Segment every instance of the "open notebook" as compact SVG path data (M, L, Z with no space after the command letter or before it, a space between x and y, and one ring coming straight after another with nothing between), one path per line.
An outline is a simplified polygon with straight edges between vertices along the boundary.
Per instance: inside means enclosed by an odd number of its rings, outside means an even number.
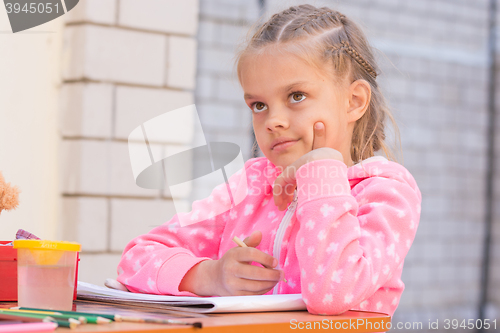
M78 299L97 301L120 304L138 304L144 306L163 308L170 308L175 307L186 311L200 313L256 312L273 311L285 311L306 310L306 306L302 299L301 294L265 295L245 296L211 297L195 297L175 296L159 295L135 293L103 287L84 282L78 281L78 287L77 289Z

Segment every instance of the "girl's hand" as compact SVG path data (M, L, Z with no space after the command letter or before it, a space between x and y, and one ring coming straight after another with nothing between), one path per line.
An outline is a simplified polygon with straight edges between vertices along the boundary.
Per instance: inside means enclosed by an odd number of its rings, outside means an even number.
M296 171L304 164L317 160L326 159L336 159L343 162L343 157L340 152L332 148L326 147L326 132L325 125L321 122L316 122L313 129L314 132L313 147L311 151L305 154L284 169L282 173L278 176L274 183L273 190L274 203L279 209L281 211L287 208L288 204L293 200L294 192L296 185Z
M185 276L179 287L179 291L189 291L200 296L222 296L255 295L265 294L275 286L282 278L283 271L274 269L277 265L277 260L273 257L255 248L260 244L262 237L261 231L255 231L243 241L250 247L234 247L229 250L218 260L206 260L199 263L192 268ZM256 262L261 264L265 267L254 266L249 263Z

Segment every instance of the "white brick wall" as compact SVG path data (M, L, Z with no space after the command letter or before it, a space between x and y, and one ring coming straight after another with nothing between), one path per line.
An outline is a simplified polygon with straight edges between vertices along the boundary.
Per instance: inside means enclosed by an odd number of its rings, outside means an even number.
M202 16L215 19L223 20L231 22L238 21L245 21L251 24L259 14L258 1L234 0L200 0L200 11Z
M82 246L82 251L87 252L95 252L106 251L108 246L108 199L104 198L74 197L64 197L62 204L62 218L64 230L63 236L65 240L79 242Z
M194 103L193 92L195 86L197 46L195 36L198 26L198 2L194 0L178 1L156 0L84 0L65 17L64 52L61 68L64 81L60 95L61 171L61 224L65 226L62 233L66 239L81 242L83 249L80 265L80 280L102 285L106 277L116 277L116 268L123 248L131 239L150 230L150 225L163 223L174 214L172 202L167 200L169 189L142 189L135 184L127 144L129 133L143 123L159 115ZM162 151L176 151L192 141L192 132L186 131L180 135L172 133L166 145L157 147Z
M156 86L162 86L164 81L165 66L166 36L109 27L87 25L78 25L76 26L68 26L65 32L65 47L67 55L63 75L64 80L80 80L84 78L102 81L109 81Z
M62 191L64 194L109 195L155 197L159 196L160 192L156 190L144 189L136 186L131 167L127 143L120 142L81 140L65 140L62 144L62 156L63 160L62 167L63 174L62 183Z
M188 105L193 104L193 95L191 92L170 90L166 89L154 89L135 87L131 87L119 86L116 91L116 111L115 138L123 139L127 139L131 131L146 121L164 113Z
M168 58L166 73L166 85L170 87L189 89L194 89L195 85L196 67L196 40L192 38L170 36L168 42L168 51L167 60Z
M117 267L122 253L111 253L107 254L87 253L80 253L80 258L78 276L78 280L102 286L104 286L104 281L108 278L117 278Z
M181 1L171 0L121 0L119 8L119 25L135 28L157 31L168 33L187 35L195 35L197 30L197 25L198 5L196 0L185 0Z
M64 140L61 145L62 168L62 182L61 190L63 194L83 194L104 195L108 193L109 187L109 161L108 157L110 148L109 143L99 141L75 140Z
M153 189L143 189L136 185L131 168L130 158L128 148L128 144L124 142L112 142L109 152L110 172L108 176L109 186L108 194L118 196L139 196L156 197L160 196L160 191Z
M104 24L108 24L113 25L116 21L116 16L117 0L86 0L81 2L65 15L63 17L67 23L84 22L88 22Z
M172 201L166 200L149 200L127 199L111 199L111 224L110 247L112 251L122 252L128 242L139 235L146 233L156 227L169 221L174 215L176 211Z
M61 135L68 137L82 137L105 138L111 138L112 125L113 91L113 87L111 84L99 83L74 83L63 85L61 89L61 103L60 107L61 111Z

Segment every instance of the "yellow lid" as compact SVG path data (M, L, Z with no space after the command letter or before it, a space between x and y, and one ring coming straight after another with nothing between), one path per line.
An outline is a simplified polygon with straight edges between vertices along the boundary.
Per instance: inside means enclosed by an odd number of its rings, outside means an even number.
M78 252L81 251L81 245L75 242L59 241L37 240L13 240L13 248L22 248L35 249L33 250L40 249L51 250L70 251L74 251Z

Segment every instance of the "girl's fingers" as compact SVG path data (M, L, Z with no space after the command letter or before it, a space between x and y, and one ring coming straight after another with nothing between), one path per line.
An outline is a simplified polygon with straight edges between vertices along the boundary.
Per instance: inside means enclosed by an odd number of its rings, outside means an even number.
M244 282L240 284L240 289L233 295L236 296L243 296L258 295L262 295L273 289L276 284L277 283L271 283L267 281L255 281L259 283L255 284L251 284L251 285L246 284L244 279L239 279ZM249 290L253 288L253 291Z
M255 294L262 294L273 288L277 283L279 281L263 281L249 280L241 279L243 283L243 290L249 291Z
M255 262L271 268L276 267L278 263L276 259L270 255L263 252L255 248L239 248L237 254L236 260L240 262Z
M253 265L247 264L243 264L239 267L238 271L235 275L240 278L248 280L261 281L269 281L277 283L281 280L282 275L281 270L274 269L270 268L265 268Z
M313 127L313 131L314 135L313 140L313 145L312 150L319 148L326 147L326 133L325 126L323 122L316 122Z

